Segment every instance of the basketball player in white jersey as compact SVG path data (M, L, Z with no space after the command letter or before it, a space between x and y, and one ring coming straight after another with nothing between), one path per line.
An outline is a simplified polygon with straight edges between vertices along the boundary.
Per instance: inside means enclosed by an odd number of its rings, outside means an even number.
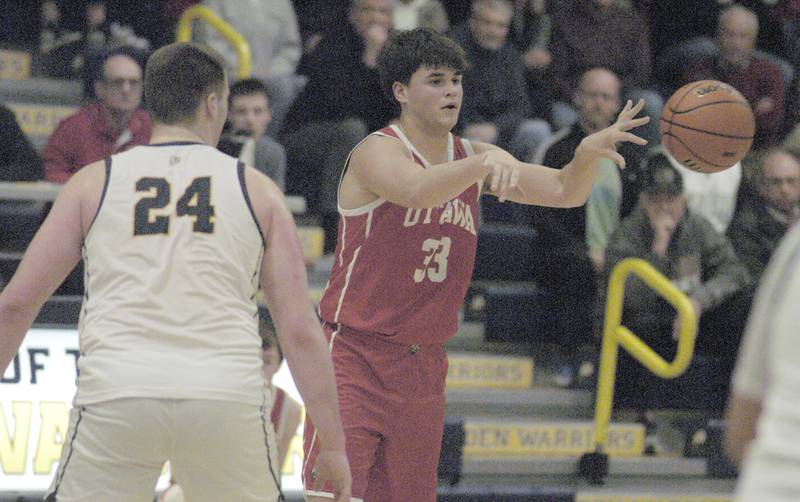
M59 467L46 500L64 501L151 501L161 468L167 458L189 501L278 501L279 479L260 360L256 291L262 286L283 348L309 412L317 426L325 452L316 474L335 483L335 500L350 501L350 478L330 356L318 321L310 305L304 264L293 220L277 187L263 175L215 149L227 112L227 80L219 54L194 44L173 44L157 50L148 61L144 86L154 123L152 143L82 168L65 186L0 299L0 374L8 365L43 303L83 256L86 292L79 325L81 355L76 395Z
M731 396L727 413L726 451L741 467L736 496L736 502L795 502L800 496L800 452L798 446L800 439L800 372L797 365L800 358L800 311L797 307L800 299L800 228L796 224L773 254L757 292L741 346L732 384Z

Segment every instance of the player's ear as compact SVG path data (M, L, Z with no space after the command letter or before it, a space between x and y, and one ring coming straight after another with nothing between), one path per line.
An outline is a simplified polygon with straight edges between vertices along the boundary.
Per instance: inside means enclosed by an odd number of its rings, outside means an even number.
M212 92L213 93L208 94L204 102L205 110L208 115L213 117L217 115L220 111L220 99L217 94Z
M407 94L407 87L402 83L398 81L395 81L392 86L393 94L395 98L400 104L404 103L408 101Z

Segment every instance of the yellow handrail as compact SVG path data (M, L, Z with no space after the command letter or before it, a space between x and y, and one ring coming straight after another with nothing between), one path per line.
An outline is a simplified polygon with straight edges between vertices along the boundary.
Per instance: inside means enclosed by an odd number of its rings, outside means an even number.
M595 409L595 441L596 451L602 453L607 440L609 423L611 416L618 350L620 345L653 373L663 378L674 378L682 374L690 363L694 348L697 324L697 317L694 306L688 297L674 286L667 278L646 261L636 258L626 258L615 267L610 276L598 380L597 402ZM680 321L680 328L676 357L671 363L667 362L627 328L621 326L625 280L632 273L638 275L645 283L657 292L676 308Z
M249 78L251 71L251 53L250 46L246 39L239 33L228 23L220 17L210 8L200 5L195 5L184 11L179 21L177 29L176 40L180 42L189 42L192 38L192 23L196 20L200 19L206 22L213 28L233 46L236 51L239 66L236 74L238 78Z

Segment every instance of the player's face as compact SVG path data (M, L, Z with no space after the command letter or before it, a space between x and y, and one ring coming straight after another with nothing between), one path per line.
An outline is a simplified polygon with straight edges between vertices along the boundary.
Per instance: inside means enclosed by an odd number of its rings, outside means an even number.
M405 98L408 111L422 118L422 120L445 128L449 131L457 123L463 95L462 84L462 73L446 68L423 68L418 69L412 76L406 91Z
M760 192L767 204L776 209L785 213L791 213L800 201L800 163L793 157L784 153L775 153L765 158L760 186Z
M748 62L754 48L757 35L757 26L754 24L753 19L746 15L737 14L729 17L720 28L718 36L719 38L719 48L721 56L730 63L736 65L742 65Z
M512 15L511 11L502 6L492 7L486 4L480 4L470 17L469 24L472 34L476 41L482 48L493 51L498 50L504 45L509 31Z
M233 98L229 113L229 119L234 131L245 131L250 135L257 138L263 135L272 118L268 100L265 94L260 94L242 95Z
M266 379L271 380L272 376L278 371L280 364L280 357L276 347L271 347L262 351L263 371Z
M142 97L142 74L141 69L137 63L129 57L124 55L120 55L109 58L105 63L103 69L103 78L97 82L95 89L99 98L112 110L123 113L130 113L137 109L140 105Z

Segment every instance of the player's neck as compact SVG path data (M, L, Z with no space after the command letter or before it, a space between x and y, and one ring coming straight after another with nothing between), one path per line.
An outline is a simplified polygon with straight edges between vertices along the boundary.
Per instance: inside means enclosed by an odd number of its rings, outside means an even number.
M153 125L150 144L188 141L193 142L199 142L208 144L208 141L202 137L202 135L185 126L179 125L171 125L155 122Z
M450 131L448 129L433 127L427 127L423 124L406 116L401 116L397 123L409 140L420 153L432 164L437 164L447 162L449 135Z

